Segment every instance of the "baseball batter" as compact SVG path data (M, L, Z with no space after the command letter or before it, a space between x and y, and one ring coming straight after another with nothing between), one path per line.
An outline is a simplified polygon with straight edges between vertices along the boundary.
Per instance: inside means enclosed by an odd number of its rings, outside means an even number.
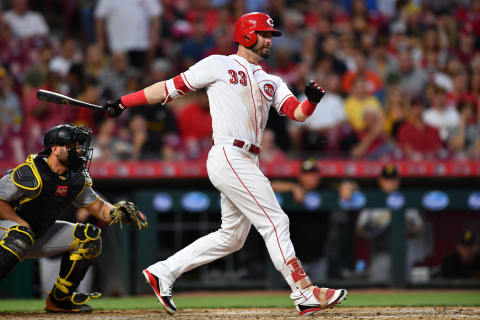
M0 281L2 281L15 266L25 258L49 257L63 252L59 274L53 287L46 300L45 310L49 312L65 312L70 313L91 312L92 308L86 303L91 298L98 298L100 293L84 294L74 292L95 258L100 255L102 249L101 230L92 224L73 223L57 220L65 209L72 204L77 207L84 207L97 218L109 223L125 223L134 222L140 230L148 226L146 219L131 202L121 201L114 205L100 198L92 188L92 181L88 173L92 152L90 145L92 138L90 129L84 126L75 126L68 124L62 124L50 129L44 136L45 149L38 154L31 154L24 163L9 171L0 180Z
M228 56L212 55L198 62L183 73L171 79L157 83L140 91L122 97L104 105L105 113L116 118L127 108L161 102L166 103L198 88L206 88L209 100L213 131L213 146L208 155L207 168L209 179L221 193L222 224L220 229L197 240L167 259L150 266L142 272L167 312L173 314L177 310L172 298L172 287L175 280L185 272L225 256L242 248L251 226L255 227L263 237L273 264L282 274L292 289L291 296L300 315L310 314L341 302L348 295L345 289L336 290L314 286L304 271L294 249L289 232L289 219L278 203L269 181L259 169L258 154L270 107L275 108L280 115L285 115L297 121L304 121L312 114L325 92L313 81L305 88L306 100L300 103L280 78L266 73L258 63L261 59L269 57L273 38L282 34L274 28L273 20L266 14L256 12L243 15L237 20L235 28L235 40L238 45L237 54Z

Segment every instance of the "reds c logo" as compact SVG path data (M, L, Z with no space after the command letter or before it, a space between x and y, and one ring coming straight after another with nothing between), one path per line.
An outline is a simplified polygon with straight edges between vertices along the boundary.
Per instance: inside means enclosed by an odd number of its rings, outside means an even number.
M268 83L266 84L265 84L263 88L266 95L271 99L273 96L274 92L274 88L272 84Z
M267 24L272 27L274 26L274 23L272 18L268 18L266 21Z

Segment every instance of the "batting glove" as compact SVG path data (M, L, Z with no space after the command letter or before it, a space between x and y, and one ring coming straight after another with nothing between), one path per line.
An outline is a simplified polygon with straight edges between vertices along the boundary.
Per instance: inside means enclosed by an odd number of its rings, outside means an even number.
M104 112L107 116L115 118L120 116L122 112L126 109L123 105L121 101L121 99L118 99L114 101L107 101L103 106Z
M309 84L305 88L305 94L307 98L310 102L314 104L318 104L325 94L325 92L315 81L311 80Z

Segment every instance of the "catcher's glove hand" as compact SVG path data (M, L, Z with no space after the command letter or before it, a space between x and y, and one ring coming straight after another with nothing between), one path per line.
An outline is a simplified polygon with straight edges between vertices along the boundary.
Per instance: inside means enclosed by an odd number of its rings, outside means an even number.
M134 222L140 231L148 227L148 224L146 216L142 214L140 210L136 207L134 203L125 201L116 202L110 213L111 219L110 225L119 222L121 227L123 223L128 224Z
M122 112L126 109L123 105L120 99L118 99L114 101L107 101L103 106L104 112L107 116L115 118L120 116Z
M305 94L307 98L310 102L315 104L319 103L325 94L325 92L316 82L312 80L305 88Z

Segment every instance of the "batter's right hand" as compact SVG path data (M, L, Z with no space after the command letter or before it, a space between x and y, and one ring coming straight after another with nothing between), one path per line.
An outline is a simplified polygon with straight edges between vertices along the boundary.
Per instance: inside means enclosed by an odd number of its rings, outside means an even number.
M103 106L104 112L107 116L116 118L120 116L122 112L126 109L123 105L121 101L121 99L118 99L114 101L107 101Z

